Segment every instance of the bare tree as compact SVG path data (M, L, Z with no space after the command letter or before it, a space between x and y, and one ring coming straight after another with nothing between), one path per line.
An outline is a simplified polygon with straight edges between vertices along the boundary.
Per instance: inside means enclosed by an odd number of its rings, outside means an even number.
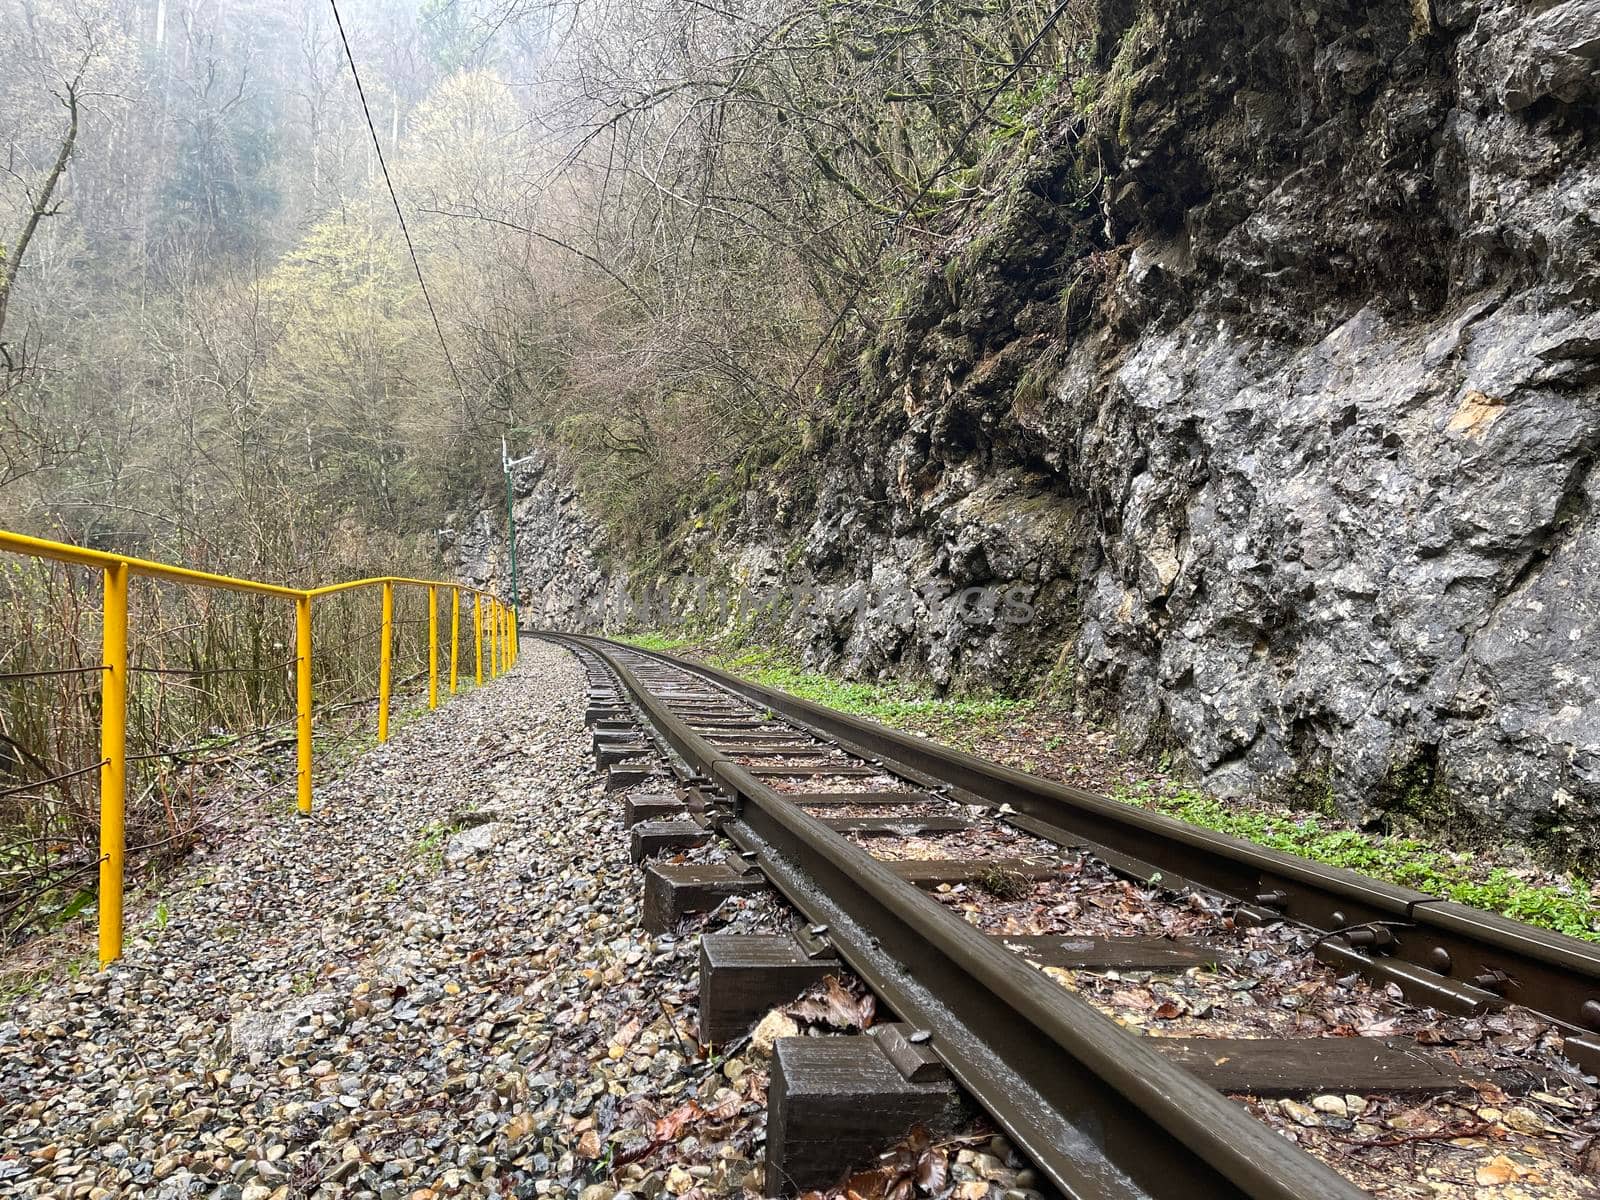
M24 182L29 207L25 221L9 255L5 254L5 247L0 245L0 353L8 375L22 371L25 363L10 351L4 337L8 309L14 283L25 262L27 253L41 222L60 213L60 204L54 199L57 188L66 170L78 138L80 123L80 89L85 71L94 54L92 46L58 97L67 110L68 123L53 164L43 180L36 188Z

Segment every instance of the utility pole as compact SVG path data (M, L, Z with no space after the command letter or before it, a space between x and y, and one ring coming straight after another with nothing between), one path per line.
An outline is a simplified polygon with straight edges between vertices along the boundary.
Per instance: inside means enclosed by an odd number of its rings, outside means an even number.
M520 626L520 590L517 572L516 550L517 534L514 509L514 496L512 478L512 469L536 458L536 453L514 460L510 458L506 439L502 436L502 462L506 488L508 523L508 539L511 581L511 599L514 613Z

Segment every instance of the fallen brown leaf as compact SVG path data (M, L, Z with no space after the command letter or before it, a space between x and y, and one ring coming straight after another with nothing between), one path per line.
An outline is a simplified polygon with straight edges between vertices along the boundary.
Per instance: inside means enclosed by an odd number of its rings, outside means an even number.
M944 1151L934 1148L930 1148L923 1151L917 1162L916 1183L927 1192L937 1192L943 1189L948 1175L948 1157Z
M673 1110L656 1122L652 1134L654 1140L658 1143L676 1141L686 1124L697 1117L704 1115L704 1111L698 1103L689 1101Z
M1481 1186L1492 1186L1518 1181L1536 1184L1545 1182L1543 1176L1535 1169L1516 1162L1505 1155L1498 1155L1478 1165L1475 1174L1476 1182Z

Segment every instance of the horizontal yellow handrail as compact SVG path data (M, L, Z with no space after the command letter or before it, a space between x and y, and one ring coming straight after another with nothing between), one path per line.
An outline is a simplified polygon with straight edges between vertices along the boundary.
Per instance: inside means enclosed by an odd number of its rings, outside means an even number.
M428 579L393 576L380 576L351 581L309 589L304 593L314 598L359 588L386 584L397 585L462 587L462 590L492 596L490 591Z
M121 564L132 574L148 578L291 598L305 594L301 589L210 573L36 538L0 530L0 550L82 566L110 569Z
M393 596L396 585L427 588L430 614L429 683L430 709L438 703L437 597L439 589L449 589L453 613L449 668L450 694L457 692L460 605L465 592L473 599L477 683L481 684L486 637L498 675L514 664L516 655L515 602L507 606L489 590L444 581L395 576L375 577L304 589L202 571L0 530L0 551L102 570L104 576L103 657L101 680L100 862L98 911L101 965L121 957L126 793L126 722L129 625L128 582L130 576L272 596L294 601L296 649L297 808L308 815L312 807L312 600L371 585L381 588L380 682L377 719L379 742L387 741L392 671ZM492 625L484 620L484 599L495 619Z

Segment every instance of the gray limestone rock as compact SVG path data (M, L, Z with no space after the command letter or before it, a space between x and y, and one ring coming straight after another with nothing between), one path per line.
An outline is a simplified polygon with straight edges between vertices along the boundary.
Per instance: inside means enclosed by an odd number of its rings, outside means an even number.
M1053 671L1135 743L1178 750L1199 780L1220 791L1313 792L1353 817L1413 808L1578 854L1600 854L1600 624L1593 580L1600 576L1600 164L1595 147L1600 8L1592 1L1438 0L1430 5L1237 6L1218 0L1158 0L1122 95L1035 151L1014 191L936 262L881 345L852 348L839 384L865 418L820 436L803 501L781 483L745 495L727 525L688 540L728 581L765 590L801 584L811 597L767 612L765 634L790 639L810 663L851 673L917 676L955 687L1016 685ZM519 476L522 588L542 622L600 627L584 615L633 586L562 474L549 464ZM494 522L461 541L475 570L493 571ZM959 600L986 588L1010 597L1010 609ZM1083 199L1084 170L1107 176Z

